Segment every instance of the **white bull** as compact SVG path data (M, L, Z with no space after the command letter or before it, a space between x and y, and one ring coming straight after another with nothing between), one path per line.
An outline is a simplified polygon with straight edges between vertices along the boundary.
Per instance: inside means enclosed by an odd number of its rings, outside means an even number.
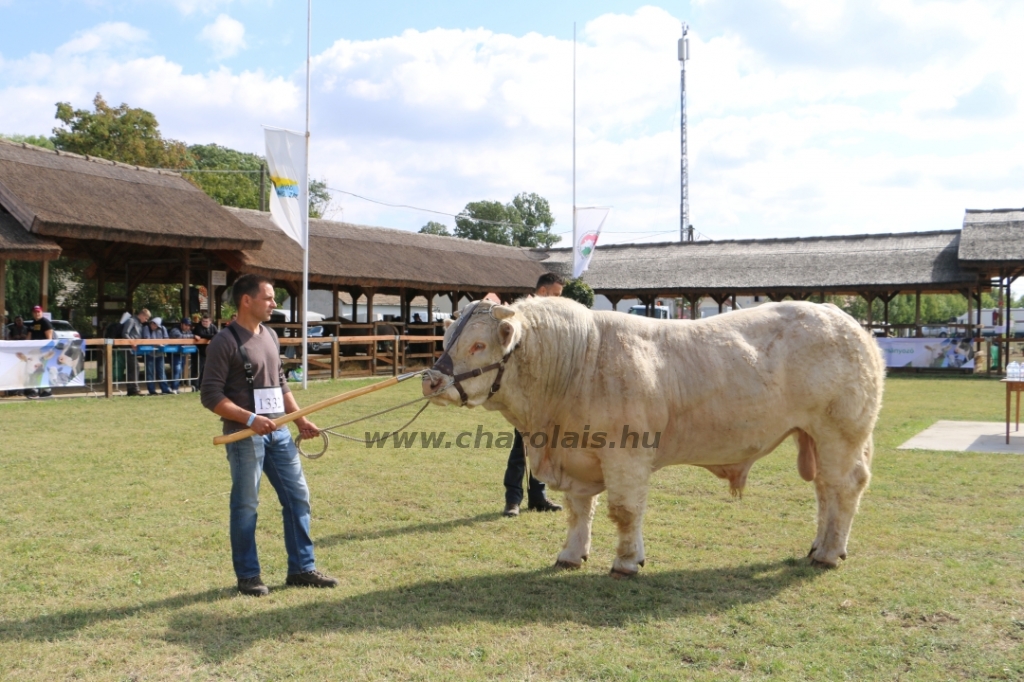
M775 303L692 322L658 320L612 312L593 312L565 298L532 298L505 307L484 301L472 304L453 344L454 327L449 327L444 344L451 363L444 358L423 379L423 392L439 404L463 404L452 377L483 367L483 374L459 381L468 406L500 411L523 435L532 474L566 496L570 532L555 565L578 569L589 554L596 495L607 489L609 514L618 529L618 545L611 571L617 577L634 575L646 560L642 529L650 474L665 466L684 463L703 467L728 480L734 495L742 491L750 467L791 435L798 437L798 473L815 484L818 504L817 535L808 554L814 563L832 567L846 557L848 537L860 497L869 482L873 431L882 400L884 366L876 343L853 319L834 306L797 302ZM495 391L498 364L505 368Z

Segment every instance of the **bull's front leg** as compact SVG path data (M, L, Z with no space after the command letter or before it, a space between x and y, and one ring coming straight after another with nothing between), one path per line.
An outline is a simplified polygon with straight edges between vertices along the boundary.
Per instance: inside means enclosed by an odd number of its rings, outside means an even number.
M605 465L605 477L608 493L609 516L617 526L619 539L615 558L610 572L613 577L620 578L630 577L636 574L645 562L645 553L642 532L642 524L646 506L650 469L646 464L634 460L622 462L621 466L612 471Z
M597 496L566 493L565 497L569 530L563 549L558 555L555 566L566 570L579 569L583 561L587 560L590 551L592 523L597 504Z

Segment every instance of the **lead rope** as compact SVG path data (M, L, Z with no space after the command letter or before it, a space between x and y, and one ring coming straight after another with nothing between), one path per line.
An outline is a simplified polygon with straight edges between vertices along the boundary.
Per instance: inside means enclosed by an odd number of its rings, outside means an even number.
M352 441L365 443L365 438L354 437L334 430L400 409L404 407L428 400L446 390L451 386L453 382L447 382L446 384L429 396L419 398L367 415L328 427L320 430L319 435L322 439L323 447L317 452L312 454L304 451L301 446L302 439L301 435L294 440L299 454L309 459L317 459L327 452L330 442L330 435ZM396 434L403 431L415 421L430 404L426 403L416 412L410 420L393 432Z

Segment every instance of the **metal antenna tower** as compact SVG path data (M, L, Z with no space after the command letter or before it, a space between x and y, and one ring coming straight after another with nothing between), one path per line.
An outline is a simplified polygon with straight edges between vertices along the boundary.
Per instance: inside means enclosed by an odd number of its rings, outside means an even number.
M682 22L682 36L678 42L678 57L680 64L681 80L681 177L680 232L680 242L693 241L694 233L689 221L688 176L686 112L686 62L689 58L688 39L688 26L687 22Z

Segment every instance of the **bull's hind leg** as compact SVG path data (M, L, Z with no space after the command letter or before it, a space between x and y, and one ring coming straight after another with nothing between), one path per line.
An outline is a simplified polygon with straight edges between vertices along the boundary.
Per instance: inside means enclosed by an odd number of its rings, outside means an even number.
M597 504L597 495L575 495L567 493L565 497L568 514L567 514L569 529L566 541L556 560L555 566L564 569L579 569L590 553L592 524Z
M830 567L836 567L840 559L845 559L847 555L847 542L859 501L870 480L870 467L873 446L870 434L865 442L853 446L839 438L818 440L818 468L814 479L818 504L818 529L816 538L808 555L814 563Z

